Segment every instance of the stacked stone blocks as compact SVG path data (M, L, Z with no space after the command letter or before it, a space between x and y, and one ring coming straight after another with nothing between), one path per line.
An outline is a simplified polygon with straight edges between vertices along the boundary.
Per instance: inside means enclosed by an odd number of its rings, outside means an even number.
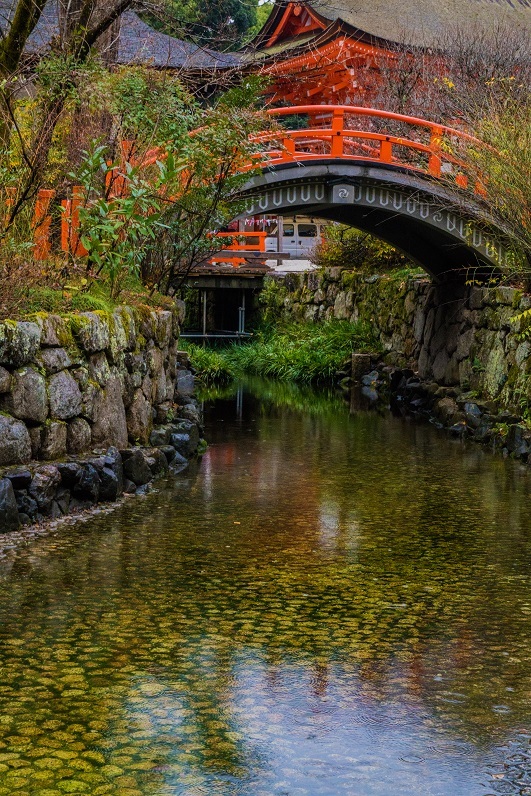
M199 443L199 416L192 394L194 381L187 366L186 355L178 351L180 309L168 310L134 309L123 306L112 313L87 312L67 317L41 313L24 322L0 322L0 531L13 530L24 524L66 514L105 501L116 500L124 491L132 493L169 468L181 469L196 451Z

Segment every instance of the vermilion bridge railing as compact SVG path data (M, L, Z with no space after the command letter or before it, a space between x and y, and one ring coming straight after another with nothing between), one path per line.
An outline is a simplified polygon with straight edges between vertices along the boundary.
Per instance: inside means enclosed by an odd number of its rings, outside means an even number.
M309 105L271 109L266 112L274 120L282 120L275 128L253 135L250 142L257 146L257 152L243 170L263 169L322 160L353 160L398 168L456 185L462 189L469 188L471 181L466 164L459 154L466 146L480 143L465 132L419 118L376 109L354 106L317 106ZM34 217L35 259L47 259L50 254L50 231L51 217L48 211L56 192L42 189L38 194ZM79 241L79 188L73 188L73 200L63 201L61 248L78 256L86 254ZM148 167L161 158L161 149L155 148L133 162L135 166ZM226 245L227 252L245 251L255 247L238 242ZM130 159L131 143L123 141L122 152L125 160ZM475 178L472 187L478 195L485 196L485 189ZM286 119L289 123L289 116L296 122L289 127L282 123ZM259 248L263 249L264 241L259 240ZM239 233L230 233L231 238L237 237ZM238 264L244 260L240 255Z
M260 151L254 157L254 166L258 162L262 168L315 160L330 159L358 160L397 167L425 174L434 178L453 177L458 187L465 188L469 186L466 164L458 155L464 146L476 142L472 136L450 127L418 118L376 109L354 106L315 106L309 105L268 110L268 114L274 119L294 117L298 123L290 128L272 130L253 136L253 141L260 146ZM482 186L475 186L480 193Z

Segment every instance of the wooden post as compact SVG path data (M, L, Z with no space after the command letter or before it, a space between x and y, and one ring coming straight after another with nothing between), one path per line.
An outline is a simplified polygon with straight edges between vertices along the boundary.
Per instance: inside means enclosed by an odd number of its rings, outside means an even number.
M80 229L79 212L79 208L83 201L83 188L80 186L74 186L72 190L73 200L62 200L63 211L61 223L61 249L66 253L70 253L76 257L82 257L88 254L87 250L81 244L79 238Z
M84 190L82 186L74 186L72 190L71 219L71 237L70 244L72 253L76 257L82 257L88 254L87 250L82 245L80 242L80 229L79 208L82 206L84 198Z
M50 234L52 217L48 212L51 202L55 195L55 190L43 189L39 190L35 207L33 224L34 234L34 258L38 261L43 261L49 258L51 251L51 245Z
M334 109L332 119L332 125L331 154L332 157L343 157L343 151L344 111L339 109Z

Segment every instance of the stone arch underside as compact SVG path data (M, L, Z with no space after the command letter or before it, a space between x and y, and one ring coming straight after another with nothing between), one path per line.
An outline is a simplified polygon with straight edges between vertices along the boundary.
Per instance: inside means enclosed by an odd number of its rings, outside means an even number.
M270 169L250 180L243 193L249 203L241 218L263 213L285 215L301 213L344 223L368 232L397 247L417 262L436 279L459 275L483 279L508 265L509 252L499 238L476 220L474 208L436 182L404 170L390 167L341 161L292 164Z

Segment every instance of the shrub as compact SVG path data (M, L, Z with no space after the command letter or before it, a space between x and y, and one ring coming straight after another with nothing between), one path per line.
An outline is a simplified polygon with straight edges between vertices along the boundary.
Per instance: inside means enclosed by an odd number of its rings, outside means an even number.
M407 256L391 246L369 234L353 228L342 225L333 225L328 228L326 236L322 244L318 247L315 258L316 264L321 267L338 267L370 273L380 273L390 271L397 268L417 268Z
M244 372L286 380L305 383L317 383L330 382L354 351L379 350L379 344L369 325L361 322L354 324L344 321L333 320L320 324L291 324L262 331L255 341L247 345L232 346L225 355L235 372Z

